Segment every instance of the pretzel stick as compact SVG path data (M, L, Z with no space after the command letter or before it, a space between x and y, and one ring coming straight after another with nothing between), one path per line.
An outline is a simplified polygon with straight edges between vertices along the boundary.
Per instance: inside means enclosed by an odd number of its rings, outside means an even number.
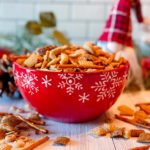
M37 125L45 125L46 123L44 121L40 120L27 119L28 121L33 123Z
M140 104L137 106L141 108L140 109L144 111L146 114L150 115L150 113L149 109L145 108L146 106L147 108L147 104ZM148 107L149 107L149 106L148 105Z
M42 144L46 142L47 140L48 142L49 137L47 136L45 137L44 137L36 141L27 147L22 150L32 150Z
M150 105L150 102L147 102L143 103L138 103L134 106L146 105Z
M10 55L11 62L12 61L16 61L18 59L28 58L30 56L26 55L18 55L20 56L16 55Z
M15 131L9 131L11 132L7 132L6 135L14 134L18 132Z
M138 123L133 120L123 117L119 115L115 115L115 118L119 120L123 121L127 123L129 123L138 127L140 127L150 130L150 126L143 125L139 123Z
M148 150L150 147L150 145L148 145L146 146L136 147L129 150Z
M57 67L61 69L66 68L75 68L88 69L103 69L104 67L105 66L92 65L88 65L90 66L84 65L85 66L81 65L77 65L69 64L66 64L62 65L57 65Z
M44 133L48 133L48 130L45 129L36 125L33 123L25 119L21 116L20 115L16 115L16 117L27 124L31 127L35 129Z
M12 113L2 112L0 112L0 116L12 115Z

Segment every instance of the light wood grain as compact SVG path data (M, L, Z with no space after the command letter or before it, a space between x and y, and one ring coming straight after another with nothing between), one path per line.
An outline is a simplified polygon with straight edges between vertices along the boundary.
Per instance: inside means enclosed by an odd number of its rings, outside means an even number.
M90 122L79 124L69 124L61 123L50 120L47 121L48 127L49 131L50 129L50 135L49 133L50 140L36 149L34 150L126 150L135 147L142 146L142 144L137 143L135 139L126 140L124 139L114 139L103 137L98 138L92 137L89 133L90 130L100 125L102 125L107 115L113 116L113 114L117 113L117 108L118 106L123 104L128 105L134 109L134 105L137 103L144 102L150 102L150 91L141 91L143 92L134 93L130 93L122 94L119 98L117 102L108 112L103 115L102 115L96 120ZM3 97L0 101L0 111L7 111L11 105L15 105L20 107L24 105L23 101L16 101L10 100L5 97ZM53 146L53 140L59 136L66 136L71 137L71 143L67 146L66 147L60 146ZM118 120L114 120L114 122L117 126L121 127L125 127L129 129L134 128L136 128L133 126Z

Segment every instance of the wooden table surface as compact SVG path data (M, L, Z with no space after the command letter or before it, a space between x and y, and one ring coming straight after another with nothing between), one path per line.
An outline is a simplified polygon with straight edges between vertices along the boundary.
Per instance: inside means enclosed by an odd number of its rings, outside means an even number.
M49 129L50 133L49 135L50 139L49 141L35 149L38 150L127 150L130 148L138 146L142 146L143 144L138 143L137 144L136 139L128 139L130 140L122 139L113 139L105 137L100 137L96 138L90 135L90 131L94 128L99 126L103 124L106 116L111 116L116 113L117 113L117 106L124 104L134 108L134 104L142 102L150 102L150 91L142 91L142 92L122 94L119 98L116 104L106 113L102 115L96 120L90 122L79 124L71 124L59 123L54 121L48 120L47 123L48 124L47 128ZM23 101L17 100L10 100L3 97L0 101L0 111L6 111L11 107L9 106L14 105L20 107L24 104ZM72 141L71 140L70 144L65 147L61 146L53 146L52 144L54 139L59 136L68 136L70 137ZM133 126L128 124L121 121L115 120L114 121L115 125L119 127L126 127L127 129L134 128L136 128Z

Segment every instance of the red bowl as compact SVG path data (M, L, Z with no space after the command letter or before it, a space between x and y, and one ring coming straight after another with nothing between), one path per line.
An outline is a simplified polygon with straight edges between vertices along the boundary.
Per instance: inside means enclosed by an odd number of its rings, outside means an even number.
M24 99L28 102L40 113L48 117L58 121L65 122L81 122L88 121L94 119L107 110L114 104L121 93L124 87L128 75L129 65L127 62L125 66L119 68L107 71L95 72L89 72L91 73L84 72L72 73L54 72L39 70L28 69L21 66L14 62L14 70L15 80L17 85Z

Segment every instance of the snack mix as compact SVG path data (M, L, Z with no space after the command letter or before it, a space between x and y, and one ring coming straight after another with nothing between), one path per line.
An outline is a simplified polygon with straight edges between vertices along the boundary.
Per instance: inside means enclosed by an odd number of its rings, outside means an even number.
M74 45L66 46L67 45L56 47L58 46L46 46L42 48L38 48L36 51L31 54L24 55L16 57L14 57L17 63L25 67L33 69L38 69L47 70L55 72L94 72L104 70L110 70L116 68L122 67L125 63L126 65L126 61L124 58L117 54L110 54L106 52L104 52L101 48L90 42L88 42L81 46Z

